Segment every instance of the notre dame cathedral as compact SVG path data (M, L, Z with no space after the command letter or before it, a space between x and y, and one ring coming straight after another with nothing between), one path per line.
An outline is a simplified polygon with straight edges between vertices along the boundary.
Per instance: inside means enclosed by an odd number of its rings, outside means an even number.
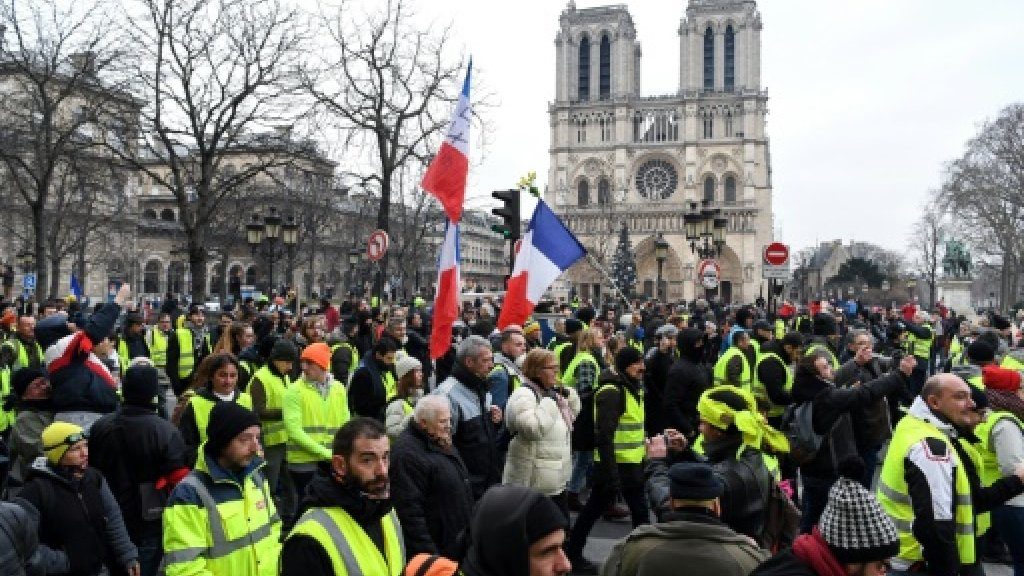
M593 254L609 266L621 226L626 224L636 253L638 293L656 296L657 260L655 246L659 233L669 243L662 274L664 295L671 301L718 295L725 301L752 302L767 284L761 278L762 250L773 238L772 193L769 142L766 130L767 94L761 85L761 16L753 0L690 0L679 25L679 90L669 95L644 96L641 92L641 43L626 5L577 9L572 0L562 13L556 39L556 96L549 108L551 132L550 169L546 199ZM699 257L692 252L684 230L684 213L705 200L726 219L725 244L717 258L722 279L718 288L709 291L697 281ZM599 298L604 282L591 263L580 261L567 274L582 298Z

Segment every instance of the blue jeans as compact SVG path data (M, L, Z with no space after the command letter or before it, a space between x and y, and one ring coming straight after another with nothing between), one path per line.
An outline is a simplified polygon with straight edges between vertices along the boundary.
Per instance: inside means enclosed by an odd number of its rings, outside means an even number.
M593 451L575 451L572 456L573 462L573 466L571 476L567 487L567 491L579 495L585 487L589 476L593 467Z
M993 525L1005 543L1011 555L1013 562L1014 576L1024 576L1024 507L1001 505L994 509L992 513Z
M158 531L157 533L143 536L135 536L133 539L137 547L140 566L140 572L141 576L157 576L163 555L162 539L161 535Z

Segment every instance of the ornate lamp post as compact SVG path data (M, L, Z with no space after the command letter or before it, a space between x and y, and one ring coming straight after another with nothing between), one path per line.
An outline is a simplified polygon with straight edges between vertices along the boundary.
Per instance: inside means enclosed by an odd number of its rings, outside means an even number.
M284 222L276 207L270 207L266 216L262 218L258 212L254 212L250 223L246 225L246 238L255 259L258 250L262 249L264 259L266 260L268 273L267 280L268 291L274 291L274 274L273 269L275 260L284 255L278 251L279 244L283 245L287 253L290 271L298 236L298 226L294 221L294 217L290 214Z
M664 302L665 298L665 292L663 284L663 266L668 254L669 243L663 237L661 233L658 233L655 243L655 255L657 262L657 285L656 296L658 300Z
M720 255L725 245L725 237L728 220L721 216L721 209L711 208L709 200L699 204L691 201L689 211L684 214L684 229L692 252L702 259L709 259Z
M361 255L361 251L357 248L353 248L348 251L348 258L349 268L348 272L349 276L349 285L350 289L353 293L358 292L355 290L356 268L359 263Z

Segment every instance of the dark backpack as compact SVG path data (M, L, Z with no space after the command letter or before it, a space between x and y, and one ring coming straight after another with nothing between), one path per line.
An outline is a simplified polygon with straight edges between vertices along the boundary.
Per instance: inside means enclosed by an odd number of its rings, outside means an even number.
M769 550L774 554L791 545L798 534L801 512L781 488L778 483L773 481L765 505L765 518L764 527L760 540L761 546Z
M789 457L791 461L798 465L806 464L815 458L823 442L824 435L816 433L813 426L813 401L807 401L797 404L792 404L787 407L782 418L781 429L789 441L790 447Z

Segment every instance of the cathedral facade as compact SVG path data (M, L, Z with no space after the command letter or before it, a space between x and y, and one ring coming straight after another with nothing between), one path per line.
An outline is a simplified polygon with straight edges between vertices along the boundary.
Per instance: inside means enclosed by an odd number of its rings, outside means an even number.
M622 5L577 9L573 0L562 13L556 38L556 97L549 107L551 135L547 200L591 253L609 269L621 227L625 224L636 254L637 294L655 296L658 265L655 248L659 233L669 245L662 267L664 296L670 301L718 296L727 302L751 302L767 288L761 270L763 249L773 238L772 195L769 141L766 133L767 93L761 86L761 17L754 0L690 0L679 26L679 80L677 93L660 96L641 96L641 47L628 8ZM726 219L725 245L717 257L722 279L717 289L707 290L697 279L701 259L691 249L684 230L684 213L705 203ZM584 260L570 269L567 276L582 298L598 298L609 289L595 266Z

